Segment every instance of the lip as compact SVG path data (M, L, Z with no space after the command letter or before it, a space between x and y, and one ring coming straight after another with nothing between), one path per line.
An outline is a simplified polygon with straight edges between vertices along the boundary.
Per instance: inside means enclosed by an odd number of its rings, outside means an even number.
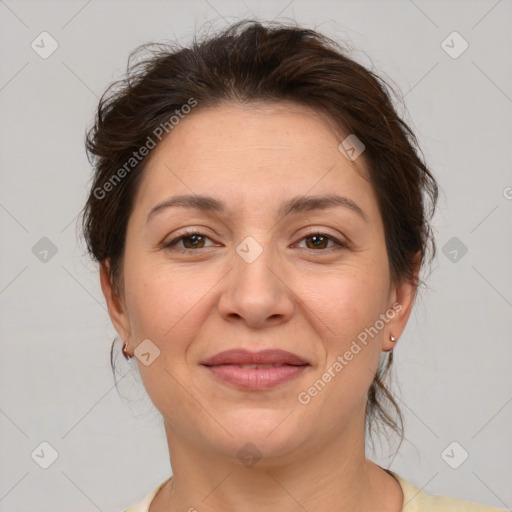
M295 378L305 371L311 365L295 354L281 350L266 350L258 352L252 352L245 350L235 349L222 352L205 361L201 364L216 377L238 388L249 390L263 390L272 388Z
M253 364L260 365L268 364L291 365L300 365L309 364L304 360L295 354L283 350L273 349L265 350L257 352L253 352L243 349L232 349L215 355L202 363L203 365L210 366L226 365L230 364L235 365L249 365Z

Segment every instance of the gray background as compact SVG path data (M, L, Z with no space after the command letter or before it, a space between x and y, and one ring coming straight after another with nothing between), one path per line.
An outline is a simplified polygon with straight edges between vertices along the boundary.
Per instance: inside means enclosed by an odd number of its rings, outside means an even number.
M1 359L0 369L0 511L119 511L139 500L169 475L170 469L163 427L132 373L122 379L119 391L135 399L128 408L116 392L109 364L109 348L115 333L108 319L96 269L77 240L76 217L85 200L90 171L83 148L84 130L91 123L98 98L108 84L124 72L129 51L141 43L177 38L185 44L207 20L217 29L242 17L291 19L355 46L353 57L395 83L403 92L408 111L404 114L417 134L426 157L443 190L435 222L439 252L427 289L421 293L415 312L396 350L400 403L405 414L407 439L396 458L385 445L373 458L430 493L446 494L505 508L512 508L512 411L511 360L512 295L510 222L512 209L512 80L512 5L510 1L288 1L239 2L222 0L172 1L0 1L1 66L0 91L0 156L2 179L0 194L0 227L3 233L0 272ZM56 51L44 60L30 45L45 30L59 43ZM441 44L455 30L470 46L454 59ZM453 55L462 49L462 39L447 39ZM39 466L51 463L52 449L39 443L48 442L59 456L46 470ZM470 457L456 469L451 468L463 459L465 449ZM48 242L46 236L58 251L53 255Z

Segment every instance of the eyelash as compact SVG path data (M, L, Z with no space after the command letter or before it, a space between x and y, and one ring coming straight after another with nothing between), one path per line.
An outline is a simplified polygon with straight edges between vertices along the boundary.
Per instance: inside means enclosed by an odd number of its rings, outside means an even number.
M186 231L163 245L163 248L169 250L183 253L196 252L203 248L193 249L176 247L176 244L180 242L183 239L196 235L207 239L211 239L203 233L196 231ZM329 234L317 231L313 231L304 235L300 240L301 241L307 238L317 235L324 237L333 242L340 248L348 248L348 244L341 241ZM305 248L315 252L322 252L337 249L332 247L331 248L321 249L313 249Z

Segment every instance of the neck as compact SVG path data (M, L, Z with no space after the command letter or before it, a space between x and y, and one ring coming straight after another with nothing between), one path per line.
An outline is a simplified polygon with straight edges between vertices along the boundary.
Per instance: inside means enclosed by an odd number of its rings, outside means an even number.
M364 435L357 439L341 435L335 443L318 445L294 450L292 455L276 460L262 459L251 468L229 460L219 453L206 453L166 425L166 429L173 471L172 480L158 493L150 507L150 512L200 511L209 512L244 510L244 512L258 512L262 510L270 512L284 512L302 510L310 512L333 510L339 512L392 511L401 510L403 498L400 486L394 478L379 467L364 457Z

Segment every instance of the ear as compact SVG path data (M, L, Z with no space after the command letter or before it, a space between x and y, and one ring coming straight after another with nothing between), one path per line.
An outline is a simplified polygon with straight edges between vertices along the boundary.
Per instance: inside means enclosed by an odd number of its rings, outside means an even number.
M110 271L110 260L106 260L100 264L100 278L101 288L107 304L109 316L114 327L123 341L127 341L131 334L129 318L123 301L114 288L112 282Z
M390 289L390 300L388 308L388 312L394 312L394 316L391 318L391 313L387 314L390 320L387 324L382 344L382 351L390 351L395 347L398 340L404 331L412 310L417 290L419 277L418 277L420 265L420 252L415 257L413 272L413 277L410 279L405 279L401 282L393 285ZM395 337L396 341L391 341L391 336Z

